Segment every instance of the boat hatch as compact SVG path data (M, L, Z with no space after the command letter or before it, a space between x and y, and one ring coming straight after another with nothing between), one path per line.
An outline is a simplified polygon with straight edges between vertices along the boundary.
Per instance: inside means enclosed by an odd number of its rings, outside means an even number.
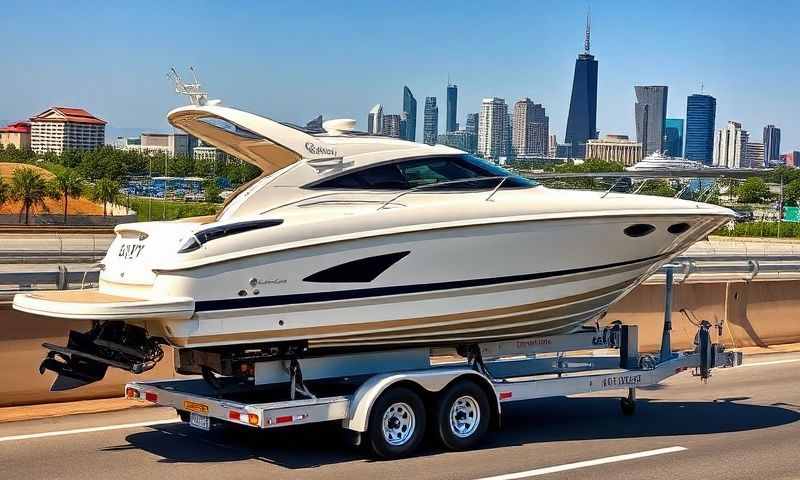
M338 156L334 147L306 132L257 115L222 106L203 106L191 105L173 110L168 115L168 121L174 126L227 153L254 165L261 169L266 175L295 163L301 159L313 159L334 158Z

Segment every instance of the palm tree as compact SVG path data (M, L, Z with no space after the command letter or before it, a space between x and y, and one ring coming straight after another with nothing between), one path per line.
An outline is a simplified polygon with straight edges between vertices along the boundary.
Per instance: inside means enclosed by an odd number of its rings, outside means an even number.
M3 177L0 177L0 207L8 201L10 197L10 188L8 184L4 181Z
M119 184L107 178L104 178L97 181L92 191L92 200L97 201L102 201L104 209L104 216L107 216L107 204L115 202L119 194Z
M64 207L63 217L65 226L67 224L68 206L68 199L71 197L76 199L81 197L83 185L83 181L76 171L70 168L66 168L55 176L51 183L51 187L55 197L63 199Z
M19 168L14 170L12 177L10 190L12 199L22 202L22 207L20 211L20 220L21 222L23 211L25 216L25 224L29 224L29 215L31 208L44 207L44 200L48 195L48 187L41 175L31 168Z

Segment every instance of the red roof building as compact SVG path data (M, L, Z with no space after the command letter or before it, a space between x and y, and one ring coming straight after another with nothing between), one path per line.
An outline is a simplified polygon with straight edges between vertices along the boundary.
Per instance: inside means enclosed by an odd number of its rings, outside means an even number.
M0 129L0 146L5 147L8 145L13 145L18 149L25 149L27 150L31 148L31 124L27 122L16 122Z
M105 142L105 121L94 116L85 110L77 108L65 107L53 107L31 118L31 148L38 153L54 152L59 154L66 150L72 150L76 149L87 150L101 147Z

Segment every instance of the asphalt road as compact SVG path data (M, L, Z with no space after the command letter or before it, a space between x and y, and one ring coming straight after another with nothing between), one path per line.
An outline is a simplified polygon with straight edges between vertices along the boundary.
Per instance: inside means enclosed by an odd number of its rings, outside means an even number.
M0 477L17 480L48 478L136 478L245 479L249 478L290 479L322 478L345 479L483 479L510 480L519 478L646 479L800 479L800 353L751 356L741 368L717 371L706 386L686 372L655 388L640 389L637 413L632 417L621 416L618 399L605 394L527 402L506 406L503 430L491 432L481 449L467 452L445 452L430 444L415 458L393 461L372 461L361 451L347 446L335 424L264 432L232 430L205 433L174 421L173 411L155 408L0 424ZM146 426L123 425L159 421L170 423ZM62 433L76 429L88 429L82 432Z

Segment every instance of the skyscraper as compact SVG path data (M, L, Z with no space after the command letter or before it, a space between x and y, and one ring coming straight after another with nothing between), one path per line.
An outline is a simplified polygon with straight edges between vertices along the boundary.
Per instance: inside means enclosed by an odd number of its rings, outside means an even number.
M546 156L548 152L549 120L541 104L536 104L527 97L514 103L512 126L512 153L516 156Z
M381 104L376 104L370 111L368 115L367 132L371 134L375 134L379 135L383 133L383 108Z
M483 99L480 113L478 129L478 141L477 152L485 158L496 160L505 154L505 134L507 118L507 106L503 98L492 97Z
M685 158L689 160L698 161L711 166L713 157L716 99L710 95L694 94L687 98L686 128L685 139Z
M467 114L465 126L465 130L470 133L472 133L477 136L479 128L479 113L471 113Z
M769 166L769 162L780 161L780 152L781 130L773 125L770 124L763 128L763 142L764 150L765 166Z
M395 114L391 114L383 116L382 134L391 137L397 138L401 138L401 115Z
M588 139L597 138L596 123L598 67L598 63L590 53L590 19L587 15L584 45L584 53L578 55L575 66L572 90L565 137L565 142L572 145L572 152L574 157L581 158L585 157L585 145Z
M765 149L763 143L756 143L748 142L746 146L746 158L742 166L748 168L762 168L766 165L765 160Z
M749 135L747 131L743 130L740 122L729 121L726 127L717 131L714 138L713 159L713 165L716 166L730 168L738 168L747 167L746 161L747 155L747 146L749 139Z
M642 143L645 156L655 152L663 152L663 146L668 87L664 86L635 86L635 90L637 101L635 105L635 110L637 141Z
M424 108L423 142L429 145L434 145L437 143L438 131L438 109L436 101L436 97L426 97Z
M664 149L667 154L674 157L683 157L683 151L684 125L684 119L667 118L665 125L665 142Z
M447 89L447 107L446 128L446 132L450 132L458 130L457 115L457 85L453 84L448 84Z
M416 124L417 102L408 86L404 86L403 103L403 112L405 115L405 129L400 137L414 142L416 138Z

